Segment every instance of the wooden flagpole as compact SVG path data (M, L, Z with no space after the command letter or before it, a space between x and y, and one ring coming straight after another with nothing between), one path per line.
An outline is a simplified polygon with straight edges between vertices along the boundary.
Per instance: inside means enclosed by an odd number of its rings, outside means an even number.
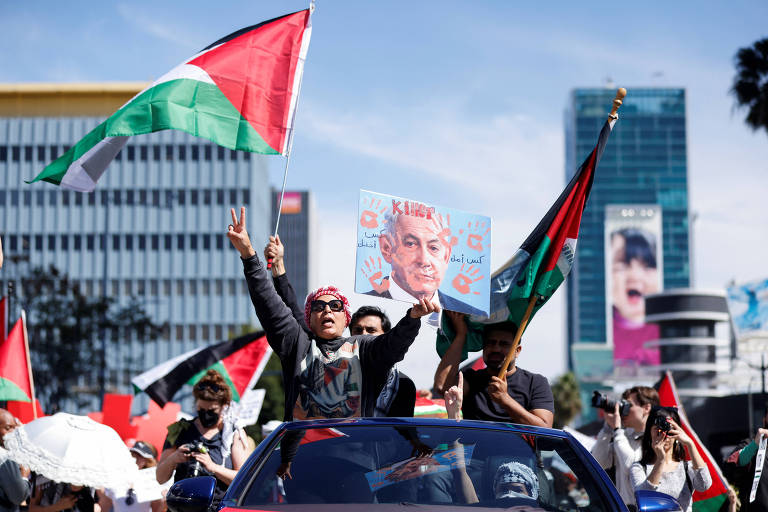
M507 354L505 358L498 376L500 379L504 380L508 367L514 358L522 335L532 314L535 305L538 298L538 295L534 293L531 296L526 310L515 335L513 346Z
M26 315L24 310L22 308L21 313L23 334L26 356L27 369L30 382L33 418L37 420L37 415L35 395L35 390L33 376L31 367L30 350L29 351L28 336L26 322Z
M532 314L534 307L539 296L534 293L530 298L527 308L521 320L514 338L513 346L506 356L498 376L500 379L504 379L509 366L516 353L522 335ZM612 103L612 108L608 117L615 121L618 117L617 113L619 108L622 104L627 92L625 88L619 88Z

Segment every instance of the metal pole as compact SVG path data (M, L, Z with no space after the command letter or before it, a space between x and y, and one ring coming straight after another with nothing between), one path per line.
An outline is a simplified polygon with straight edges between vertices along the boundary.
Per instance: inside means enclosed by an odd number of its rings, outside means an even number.
M100 348L100 363L99 384L100 406L103 411L104 397L106 390L106 359L107 341L106 343L107 331L106 327L108 312L105 307L102 317L102 322ZM104 230L102 235L104 244L102 287L102 294L101 298L104 302L107 296L108 266L109 221L110 215L110 190L105 190L105 219Z

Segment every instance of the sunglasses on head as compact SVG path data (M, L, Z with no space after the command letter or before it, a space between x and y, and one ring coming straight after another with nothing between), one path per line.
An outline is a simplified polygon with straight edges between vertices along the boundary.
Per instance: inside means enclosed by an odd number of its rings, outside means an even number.
M323 312L326 306L328 306L332 312L340 312L344 310L344 305L343 300L335 299L328 302L321 300L314 300L311 302L310 309L313 312Z
M197 386L199 390L209 389L215 393L219 392L221 389L221 387L214 383L209 383L205 382L207 383L201 383Z

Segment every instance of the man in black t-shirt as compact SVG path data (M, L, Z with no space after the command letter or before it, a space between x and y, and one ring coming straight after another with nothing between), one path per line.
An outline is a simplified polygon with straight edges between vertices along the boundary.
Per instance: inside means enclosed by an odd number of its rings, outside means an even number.
M512 347L517 328L515 324L508 322L486 325L483 336L483 358L486 368L481 370L464 369L462 413L465 419L511 422L546 427L552 427L554 409L554 401L551 389L545 377L525 370L516 366L516 360L522 347L518 345L516 354L509 366L505 379L500 379L498 375L506 355ZM463 314L446 311L454 327L456 336L442 358L435 375L435 388L444 393L458 382L459 365L467 334L467 325Z

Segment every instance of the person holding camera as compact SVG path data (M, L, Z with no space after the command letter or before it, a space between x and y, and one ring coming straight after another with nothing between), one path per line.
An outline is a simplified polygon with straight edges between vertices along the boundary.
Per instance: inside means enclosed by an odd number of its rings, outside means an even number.
M231 425L225 426L223 415L232 398L231 390L221 374L215 370L209 370L192 388L198 415L192 420L181 419L169 426L160 461L156 469L156 476L158 483L162 484L168 481L175 472L174 482L193 477L209 475L216 477L216 487L214 493L214 502L220 501L241 466L247 458L248 447L242 430L233 430Z
M704 492L712 485L712 479L705 462L699 453L695 444L680 426L680 419L676 408L664 407L652 408L651 414L647 422L642 443L642 458L631 466L630 475L635 490L651 490L667 494L676 499L684 512L692 511L692 496L694 491ZM686 459L686 448L691 458L691 464Z
M603 395L596 391L591 404L605 411L605 422L591 451L597 461L612 477L621 497L630 510L635 510L634 487L630 479L630 468L633 463L640 460L642 441L647 421L653 406L659 406L659 394L654 388L643 386L636 386L624 391L619 402L609 400Z

